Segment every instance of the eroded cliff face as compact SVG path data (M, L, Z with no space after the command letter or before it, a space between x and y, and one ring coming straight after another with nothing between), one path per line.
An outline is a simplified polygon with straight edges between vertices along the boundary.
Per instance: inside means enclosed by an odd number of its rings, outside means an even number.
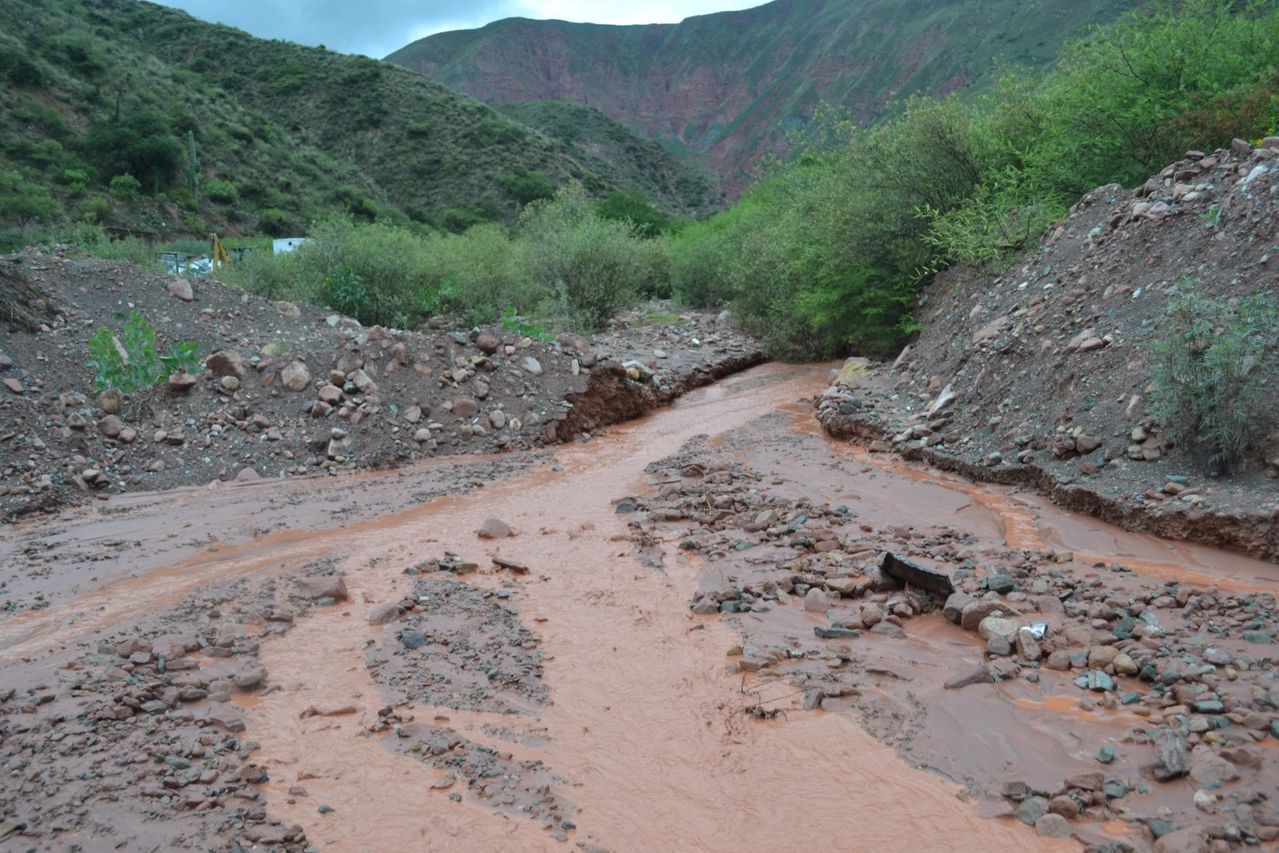
M806 120L821 100L848 107L860 121L871 121L903 97L916 93L945 94L989 77L997 59L1034 66L1049 62L1064 39L1136 5L1139 0L950 0L942 3L906 0L779 0L753 9L696 17L674 25L608 26L508 18L478 30L438 34L408 45L387 59L480 99L498 103L539 100L561 100L591 106L635 130L694 152L732 187L743 187L762 155L784 151L786 130Z

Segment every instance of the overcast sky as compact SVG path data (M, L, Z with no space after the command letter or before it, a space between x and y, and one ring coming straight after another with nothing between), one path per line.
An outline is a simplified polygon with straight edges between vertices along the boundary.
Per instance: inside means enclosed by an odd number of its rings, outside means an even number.
M414 40L436 32L477 27L500 18L515 16L615 24L676 22L690 16L761 5L765 0L643 0L639 2L601 2L597 0L158 0L164 4L184 9L198 18L234 26L260 37L284 39L310 45L324 44L330 49L380 58Z

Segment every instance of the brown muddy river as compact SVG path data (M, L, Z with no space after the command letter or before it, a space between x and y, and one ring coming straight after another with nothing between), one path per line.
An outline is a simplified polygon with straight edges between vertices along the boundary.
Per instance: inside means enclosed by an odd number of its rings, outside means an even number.
M368 648L392 628L367 624L373 607L411 594L414 579L403 570L448 551L481 565L465 582L510 591L521 621L539 637L549 701L512 714L413 707L413 720L452 728L470 740L548 767L573 810L574 842L609 850L743 851L876 848L1003 851L1078 849L1076 842L1043 840L1019 823L984 819L956 783L906 763L842 711L803 711L798 698L778 702L788 712L770 720L748 720L742 675L729 671L725 651L741 641L721 620L689 613L701 566L667 544L660 572L638 560L613 500L645 492L645 467L700 435L720 438L747 430L766 413L787 412L797 434L816 429L804 402L824 387L827 367L766 365L689 395L668 409L544 457L530 457L524 469L476 490L415 503L403 499L419 479L448 479L455 462L356 478L181 493L181 516L223 519L223 524L175 540L172 501L140 498L114 516L94 507L40 530L27 527L5 532L8 552L34 540L75 548L75 525L90 525L100 540L129 537L135 554L162 554L140 562L125 555L98 563L92 595L69 587L51 606L0 621L0 661L35 660L151 612L212 581L290 571L311 560L334 559L350 591L351 601L321 609L261 649L274 691L236 695L247 714L248 736L262 745L255 761L272 769L266 800L271 815L303 826L313 847L334 851L567 849L536 822L495 812L453 792L441 771L392 748L394 736L368 731L387 699L365 665ZM1216 551L1132 534L1058 510L1042 498L984 486L824 442L829 459L851 458L874 472L838 487L856 498L860 519L877 525L945 523L985 539L1019 548L1061 549L1091 561L1117 560L1157 581L1175 578L1246 590L1275 590L1276 567ZM511 539L479 540L474 532L488 518L501 518L517 532ZM489 566L494 555L529 567L516 583ZM1068 700L1023 707L1046 715L1078 713ZM326 513L359 489L359 511ZM351 713L306 716L313 708L348 708ZM297 783L308 789L305 799L289 796ZM250 521L274 518L270 531Z

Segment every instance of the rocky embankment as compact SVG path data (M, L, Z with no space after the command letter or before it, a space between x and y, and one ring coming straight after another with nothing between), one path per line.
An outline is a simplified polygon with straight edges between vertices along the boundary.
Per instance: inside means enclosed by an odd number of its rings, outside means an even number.
M459 331L406 332L362 325L314 306L270 302L213 281L190 281L142 273L130 265L29 253L0 259L0 283L23 298L3 320L9 331L0 347L0 514L10 518L84 496L387 466L433 456L493 452L570 440L608 424L636 416L695 387L763 360L755 342L734 332L715 313L669 313L669 306L656 305L622 316L602 335L539 339L497 327ZM155 328L162 353L171 342L191 341L199 344L203 369L197 374L177 373L162 387L124 397L94 392L86 342L101 325L117 331L132 310L142 313Z
M1062 505L1132 529L1229 548L1273 560L1279 556L1279 431L1260 441L1243 474L1228 479L1211 476L1172 443L1148 410L1154 341L1172 288L1190 281L1212 299L1276 292L1279 257L1274 225L1279 212L1279 137L1256 149L1240 140L1228 151L1192 152L1134 191L1105 185L1084 196L1065 220L1012 270L994 277L967 269L941 275L920 300L921 335L891 366L851 362L817 404L817 416L828 432L978 479L1037 488ZM1279 387L1265 389L1270 411L1279 411Z

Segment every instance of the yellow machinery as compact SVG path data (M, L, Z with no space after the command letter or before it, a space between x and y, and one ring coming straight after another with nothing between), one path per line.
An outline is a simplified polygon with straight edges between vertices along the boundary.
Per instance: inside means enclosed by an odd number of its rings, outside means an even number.
M225 269L229 269L231 265L231 258L228 251L216 233L210 234L211 244L211 258L213 267L212 271L216 273Z

